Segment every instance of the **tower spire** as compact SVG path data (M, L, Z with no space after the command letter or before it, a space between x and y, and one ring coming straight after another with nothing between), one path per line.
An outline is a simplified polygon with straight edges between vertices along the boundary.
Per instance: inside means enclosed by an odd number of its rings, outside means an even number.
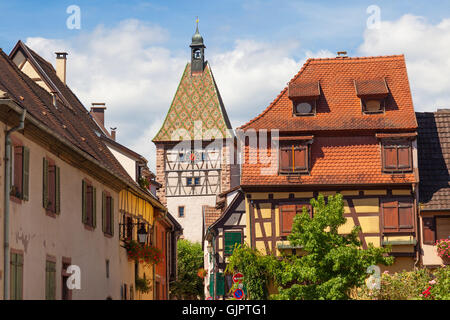
M191 48L191 73L194 73L203 72L205 62L204 57L204 49L206 48L203 41L203 37L200 34L198 28L198 24L199 20L197 16L196 21L196 30L193 36L192 37L192 41L190 46Z

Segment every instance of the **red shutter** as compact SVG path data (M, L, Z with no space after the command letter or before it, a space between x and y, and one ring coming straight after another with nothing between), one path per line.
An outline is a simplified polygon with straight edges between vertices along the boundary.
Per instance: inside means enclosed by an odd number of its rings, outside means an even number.
M307 169L307 165L306 167L307 161L306 157L307 153L307 148L305 147L296 147L294 150L294 159L295 171L303 171Z
M405 231L409 231L404 229L410 229L412 232L413 226L413 207L412 202L408 201L404 201L406 202L399 202L398 214L399 222L399 228L404 230Z
M422 217L423 227L423 243L425 244L429 244L434 245L436 240L435 225L435 218L433 217L424 217L423 219Z
M396 201L390 201L388 202L384 202L383 205L383 217L384 229L386 229L389 231L397 231L398 229L398 202Z
M312 218L312 208L310 204L299 204L301 205L296 205L296 213L298 214L302 214L303 212L303 207L306 207L310 217Z
M282 236L286 236L286 235L290 234L292 227L293 220L297 212L296 209L296 205L284 205L280 206L280 232Z
M292 148L286 147L284 147L280 149L280 171L285 172L291 172L292 170Z
M22 184L23 178L22 180L23 166L23 147L21 146L15 146L14 149L14 180L13 184L16 188L16 192L15 196L19 195L20 198L22 194Z
M400 168L407 169L411 167L410 162L410 147L406 146L399 146L398 149L398 168Z
M395 147L389 146L384 146L384 164L386 169L396 169L397 167L397 153Z

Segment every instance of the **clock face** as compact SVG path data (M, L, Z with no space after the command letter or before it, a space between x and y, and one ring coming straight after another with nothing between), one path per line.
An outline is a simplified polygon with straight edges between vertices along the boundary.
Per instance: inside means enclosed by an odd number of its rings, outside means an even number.
M194 58L196 59L200 59L201 57L201 51L200 49L196 49L194 52Z
M296 113L303 114L307 114L312 112L312 105L310 103L306 102L301 102L296 105Z
M196 151L188 151L186 154L188 161L192 162L196 162L201 161L201 155Z

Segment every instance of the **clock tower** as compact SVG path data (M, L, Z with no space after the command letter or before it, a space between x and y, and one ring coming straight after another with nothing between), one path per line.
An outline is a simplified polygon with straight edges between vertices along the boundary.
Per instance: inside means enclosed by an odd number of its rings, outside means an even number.
M183 234L186 239L195 242L202 242L203 214L207 207L216 208L217 195L239 184L238 165L231 158L235 159L234 137L229 120L209 63L205 60L204 53L205 45L196 25L196 30L190 45L191 57L185 68L176 92L163 124L153 141L156 146L156 180L162 185L158 192L158 196L161 202L166 205L169 211L183 227Z

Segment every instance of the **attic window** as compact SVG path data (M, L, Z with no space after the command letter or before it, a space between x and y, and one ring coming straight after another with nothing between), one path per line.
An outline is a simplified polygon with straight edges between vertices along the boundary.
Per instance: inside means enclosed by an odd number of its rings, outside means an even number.
M316 103L320 96L320 86L318 81L314 82L303 83L295 82L289 83L288 90L288 95L289 99L293 102L293 115L316 115Z
M384 112L385 108L385 104L386 98L389 93L385 79L371 79L369 80L355 80L354 83L357 96L361 99L362 111L367 114Z

